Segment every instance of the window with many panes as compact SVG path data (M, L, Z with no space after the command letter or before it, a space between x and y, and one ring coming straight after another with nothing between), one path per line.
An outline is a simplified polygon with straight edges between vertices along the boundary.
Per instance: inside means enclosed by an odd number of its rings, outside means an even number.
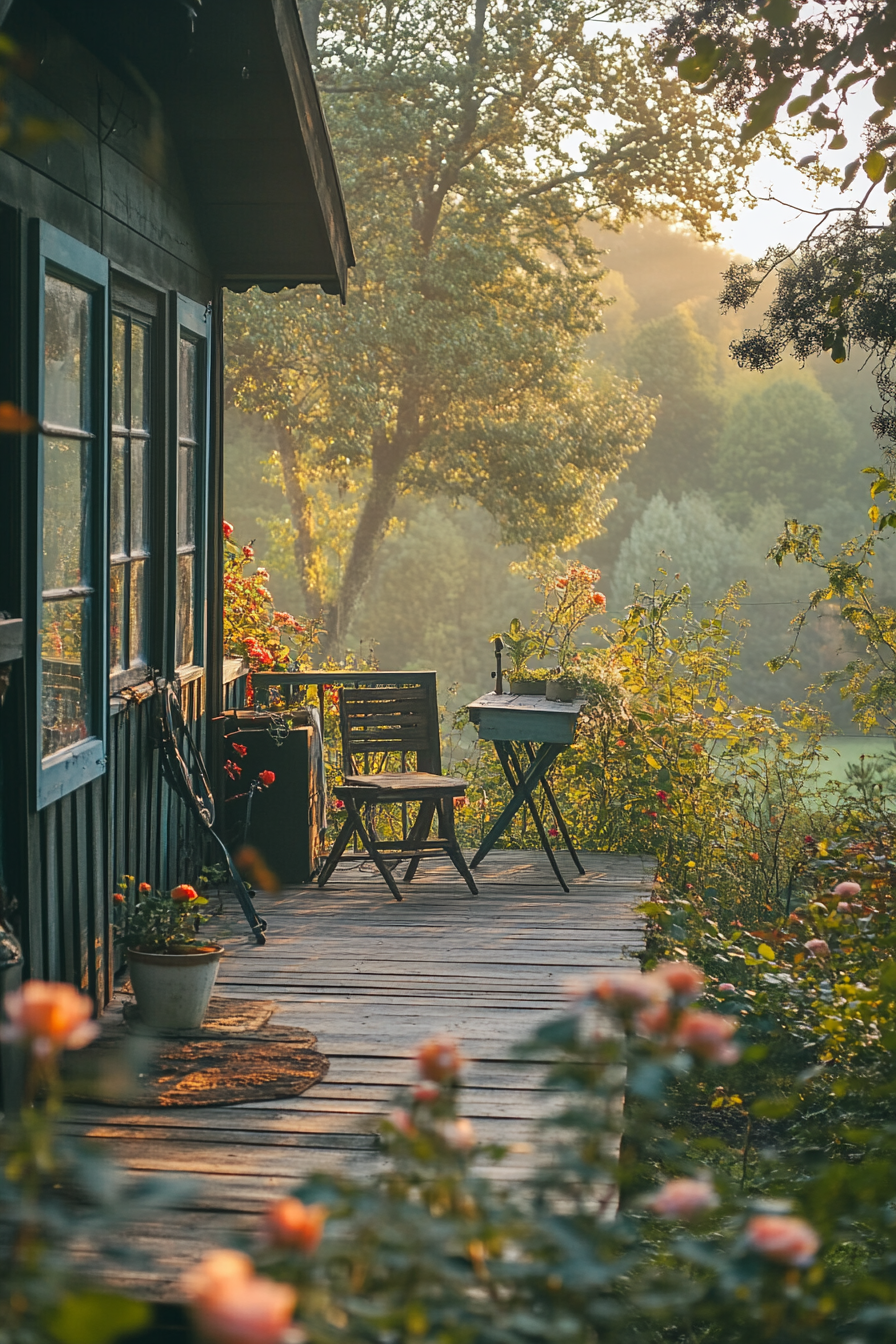
M110 535L109 664L113 685L125 684L145 674L149 664L149 583L151 476L151 391L152 319L116 306L112 316Z
M101 596L105 589L105 561L102 526L105 491L106 365L108 265L102 257L42 223L38 229L38 287L35 319L40 336L37 393L41 431L35 470L38 505L39 554L37 604L40 655L36 678L39 725L39 769L37 773L37 802L40 807L103 772L105 760L105 715L102 695L106 630Z
M177 669L200 665L203 659L204 617L204 542L207 468L206 437L207 407L207 362L206 311L198 305L178 299L177 398L177 463L176 467L174 661Z

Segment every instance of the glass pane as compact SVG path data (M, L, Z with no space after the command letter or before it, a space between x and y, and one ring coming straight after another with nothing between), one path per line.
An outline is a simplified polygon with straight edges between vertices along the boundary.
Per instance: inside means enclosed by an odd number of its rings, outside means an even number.
M177 556L175 658L176 666L180 667L192 665L194 655L194 556L189 554Z
M149 483L148 476L149 454L149 440L135 439L131 441L130 452L131 498L131 555L149 554Z
M47 274L45 281L45 360L44 421L60 427L86 429L90 428L90 294L68 282Z
M44 441L43 533L44 589L56 589L80 585L85 581L86 568L82 554L82 539L87 537L88 469L91 445L84 440L48 439Z
M148 429L148 328L132 321L131 330L131 411L130 424L133 429Z
M124 598L125 594L126 567L122 565L112 565L110 573L110 669L113 673L124 668L123 655L125 612Z
M140 666L146 663L145 617L146 613L145 598L145 562L134 562L130 567L130 610L129 633L129 667Z
M126 474L126 454L127 446L125 438L115 437L112 441L111 476L110 485L110 546L112 556L127 554Z
M182 337L180 344L179 407L179 437L198 440L199 390L198 386L199 366L199 352L196 344Z
M194 545L196 536L196 503L195 480L196 448L187 444L178 444L177 514L176 543L178 547Z
M112 421L113 427L122 427L126 426L125 413L126 344L127 338L127 324L126 319L113 314L112 325Z
M42 721L42 756L46 757L89 736L86 653L88 642L86 598L44 602L41 635L42 673L41 717Z

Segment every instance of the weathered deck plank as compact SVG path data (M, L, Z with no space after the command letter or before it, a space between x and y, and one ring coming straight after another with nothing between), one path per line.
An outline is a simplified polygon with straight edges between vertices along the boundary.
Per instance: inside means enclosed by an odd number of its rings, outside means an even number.
M233 997L275 999L278 1005L275 1023L301 1025L314 1032L330 1061L329 1075L302 1097L236 1106L148 1111L81 1105L72 1112L66 1130L100 1140L133 1173L167 1172L196 1179L164 1217L135 1226L130 1241L141 1259L154 1257L155 1268L104 1268L105 1278L151 1295L168 1296L186 1261L247 1226L266 1203L321 1168L361 1175L383 1165L375 1133L398 1088L412 1080L417 1043L434 1033L456 1036L466 1058L463 1111L474 1120L480 1139L510 1144L502 1178L511 1180L527 1169L535 1125L552 1104L538 1062L513 1060L511 1048L547 1016L562 1009L567 979L618 965L642 946L642 922L634 910L650 889L655 865L648 856L583 855L584 877L560 857L572 891L560 893L544 854L495 850L475 873L481 896L473 899L448 862L424 865L400 905L392 901L378 873L344 867L323 892L309 886L258 899L259 910L269 922L267 946L258 948L244 937L237 912L230 913L231 936L217 991Z

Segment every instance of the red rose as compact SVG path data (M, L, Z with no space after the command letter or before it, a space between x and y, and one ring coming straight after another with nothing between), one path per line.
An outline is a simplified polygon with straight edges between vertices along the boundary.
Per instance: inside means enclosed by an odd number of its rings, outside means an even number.
M152 890L152 886L148 883L143 882L139 884L138 891L142 894L149 894Z
M123 893L117 891L113 893L112 898L113 902L117 904L121 904L125 903L125 897Z
M228 521L224 521L222 525L223 533L226 539L229 539L232 535L234 530L232 526Z
M276 777L274 772L269 770L264 770L259 773L258 778L263 787L268 787L274 783Z
M185 884L180 884L171 891L171 899L176 902L186 902L198 899L199 894L192 886Z
M254 549L250 546L247 545L242 548L242 552L244 556L248 560L254 558Z
M232 748L239 756L243 757L247 754L248 748L243 744L235 742L231 744Z

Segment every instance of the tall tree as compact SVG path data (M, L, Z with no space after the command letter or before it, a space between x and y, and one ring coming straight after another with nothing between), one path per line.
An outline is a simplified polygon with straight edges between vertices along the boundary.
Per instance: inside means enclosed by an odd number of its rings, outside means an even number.
M324 608L332 648L339 647L400 494L467 496L487 507L504 539L536 552L570 547L597 532L610 505L604 490L649 434L652 407L631 384L612 374L589 379L581 361L584 341L601 321L600 259L580 227L586 218L613 227L644 212L685 221L707 236L712 218L728 214L752 149L739 147L727 121L662 71L644 45L613 31L613 1L597 16L580 0L546 0L538 6L507 5L497 0L333 0L325 8L304 4L360 262L345 310L324 296L250 294L229 301L230 383L236 405L260 412L277 425L283 482L291 510L296 564L310 608ZM364 496L338 589L324 569L314 531L313 495L321 481L364 486Z
M657 414L656 426L644 452L632 463L631 478L643 497L662 491L670 500L706 488L727 407L727 399L721 382L718 352L700 332L687 308L680 308L670 314L646 323L638 329L626 349L626 370L639 380L645 394L662 398Z

